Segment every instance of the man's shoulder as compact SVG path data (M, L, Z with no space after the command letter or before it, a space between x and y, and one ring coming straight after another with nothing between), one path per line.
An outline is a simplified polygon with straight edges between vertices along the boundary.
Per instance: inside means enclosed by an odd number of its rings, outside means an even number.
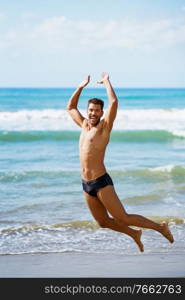
M82 124L83 125L87 125L88 121L85 117Z
M107 119L102 119L101 122L102 120L102 125L103 131L109 133L109 135L112 129L110 131L110 129L106 120Z

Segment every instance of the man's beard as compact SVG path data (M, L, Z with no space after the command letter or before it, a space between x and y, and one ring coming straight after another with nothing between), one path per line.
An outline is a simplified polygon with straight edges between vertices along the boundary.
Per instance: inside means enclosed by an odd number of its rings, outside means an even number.
M93 119L89 118L88 120L91 125L95 126L100 122L100 118L96 119Z

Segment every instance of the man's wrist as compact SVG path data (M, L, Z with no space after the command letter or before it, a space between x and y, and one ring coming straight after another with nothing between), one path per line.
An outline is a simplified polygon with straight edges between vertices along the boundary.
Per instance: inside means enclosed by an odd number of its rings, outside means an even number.
M103 79L103 84L108 85L106 84L110 84L110 80L109 79L105 79L104 81Z

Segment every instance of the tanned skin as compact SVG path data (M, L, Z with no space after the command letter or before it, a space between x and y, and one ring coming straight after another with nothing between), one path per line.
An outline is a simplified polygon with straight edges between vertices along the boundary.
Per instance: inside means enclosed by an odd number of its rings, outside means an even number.
M87 86L90 81L90 76L88 76L82 81L69 100L67 107L68 112L76 124L82 128L79 144L81 171L81 176L85 181L89 181L98 178L106 173L106 168L104 164L105 151L110 139L110 135L117 112L118 106L118 100L110 81L108 73L102 73L101 80L98 81L99 84L103 84L106 90L109 102L108 106L103 119L101 119L104 113L99 104L90 103L87 109L87 114L88 118L84 118L78 109L78 103L81 92ZM137 230L130 227L131 226L152 229L162 234L169 242L173 243L174 241L173 237L166 222L157 223L140 215L132 214L128 214L122 204L112 184L98 190L97 197L94 197L85 192L84 193L88 206L93 216L100 226L104 228L108 228L128 235L135 241L141 252L144 252L144 247L141 241L142 229Z

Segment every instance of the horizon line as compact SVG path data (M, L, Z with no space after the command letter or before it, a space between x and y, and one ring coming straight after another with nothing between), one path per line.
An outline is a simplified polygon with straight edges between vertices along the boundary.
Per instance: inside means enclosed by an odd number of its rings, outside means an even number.
M0 86L0 89L6 89L10 88L15 89L32 89L30 88L37 89L75 89L79 86L62 86L64 87L58 86ZM166 86L145 87L136 87L138 86L128 87L114 86L115 89L185 89L185 86L174 86L170 87ZM101 87L85 87L85 89L106 89L103 86Z

